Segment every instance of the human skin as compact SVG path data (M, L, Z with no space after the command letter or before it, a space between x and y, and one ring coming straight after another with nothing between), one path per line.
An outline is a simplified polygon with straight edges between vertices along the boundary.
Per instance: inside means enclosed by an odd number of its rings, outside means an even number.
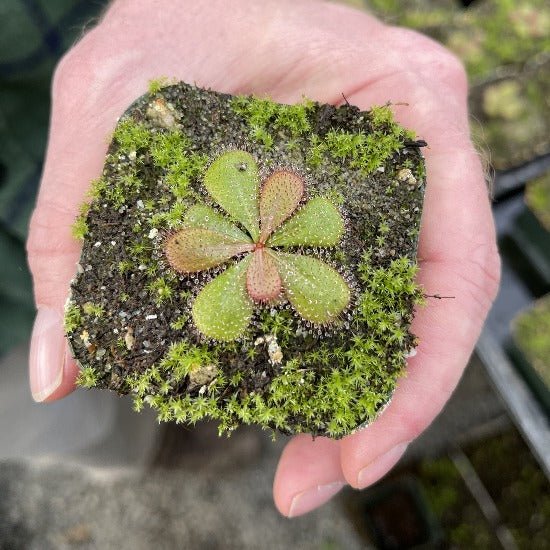
M416 356L409 359L407 376L400 380L392 402L379 419L366 428L339 441L302 435L292 438L281 455L274 482L274 502L282 514L292 516L303 514L327 501L346 484L363 489L388 472L400 458L409 443L428 426L446 402L462 374L497 290L500 266L484 173L469 136L466 77L460 62L441 46L416 32L384 25L370 16L339 5L310 0L211 0L204 2L173 0L158 3L147 0L116 0L99 23L60 62L53 81L50 136L40 191L30 227L28 258L33 275L38 312L31 344L30 385L36 401L55 401L73 391L78 370L67 347L62 330L63 309L81 249L69 232L91 181L101 173L108 139L120 114L147 89L147 80L163 75L225 93L266 95L283 103L299 102L303 95L323 103L342 103L342 95L362 109L392 101L396 119L426 141L427 184L418 253L420 269L418 280L428 294L452 295L454 300L431 299L417 313L411 330L420 338Z

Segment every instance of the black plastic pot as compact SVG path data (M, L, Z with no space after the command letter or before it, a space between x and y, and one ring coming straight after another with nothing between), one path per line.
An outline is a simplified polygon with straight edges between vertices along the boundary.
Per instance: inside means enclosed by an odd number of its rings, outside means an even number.
M517 369L521 374L529 386L550 419L550 387L541 377L537 371L518 346L512 341L507 347L508 354L512 360Z
M542 284L542 288L536 288L537 293L545 293L550 291L550 233L541 223L532 211L526 205L513 222L513 231L510 237L518 251L525 260L528 265L522 266L522 269L527 269L531 272L530 279L536 281L537 287Z

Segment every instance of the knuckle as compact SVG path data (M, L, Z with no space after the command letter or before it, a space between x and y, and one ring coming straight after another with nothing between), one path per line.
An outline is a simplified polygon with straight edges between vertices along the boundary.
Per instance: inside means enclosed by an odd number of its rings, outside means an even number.
M440 59L437 68L442 70L454 80L457 81L466 83L467 79L467 74L464 66L461 60L455 55L447 49L442 49L440 52Z
M89 83L93 77L94 59L96 56L94 44L97 40L99 29L96 27L83 36L59 61L54 71L52 82L52 95L55 97L65 92Z
M452 53L448 50L442 47L435 48L432 54L427 56L424 62L425 69L430 75L432 79L442 81L454 89L458 89L465 92L467 88L467 76L465 68L461 61Z
M52 84L52 95L56 97L73 88L76 81L80 81L87 78L87 71L83 70L87 63L87 53L83 51L80 46L76 46L63 57L58 64L54 72Z
M467 85L467 74L464 66L461 60L449 50L441 44L430 38L414 31L399 29L399 32L404 34L408 48L413 54L413 63L424 78L430 81L443 81L453 88L457 88L465 92Z
M61 58L56 67L54 72L53 79L54 88L63 86L68 81L72 79L76 69L81 63L84 53L80 42L71 49Z

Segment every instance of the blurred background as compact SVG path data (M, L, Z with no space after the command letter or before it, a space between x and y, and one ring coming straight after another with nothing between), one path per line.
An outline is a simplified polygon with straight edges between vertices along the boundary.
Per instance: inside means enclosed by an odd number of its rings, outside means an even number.
M470 78L470 106L474 139L494 181L493 206L503 263L502 287L473 357L456 392L434 424L413 444L395 470L377 485L365 491L344 490L335 500L309 515L289 521L279 516L272 503L271 482L284 437L272 443L268 434L251 428L240 429L228 440L218 438L216 427L206 422L194 429L157 425L154 415L133 413L128 402L108 393L79 391L59 403L34 405L27 386L28 343L34 314L31 283L24 252L24 242L41 171L47 135L51 76L57 60L97 19L106 2L74 0L0 0L0 258L0 369L0 550L33 549L263 548L346 549L550 549L550 5L544 0L341 0L346 4L372 12L387 22L416 29L443 43L464 61Z

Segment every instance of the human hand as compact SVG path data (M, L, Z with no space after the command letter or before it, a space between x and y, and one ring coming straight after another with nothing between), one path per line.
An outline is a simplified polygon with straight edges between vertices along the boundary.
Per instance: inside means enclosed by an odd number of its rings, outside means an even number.
M369 16L341 6L311 0L212 0L206 3L174 0L153 5L149 0L115 0L101 22L61 61L54 79L50 138L38 202L31 221L28 252L39 310L31 344L30 377L32 393L37 401L54 401L73 391L77 369L65 342L62 327L63 308L81 247L69 233L90 181L100 175L107 147L106 138L114 128L118 117L135 98L146 91L148 79L164 75L222 92L267 95L278 102L299 102L303 95L321 102L339 104L344 96L363 109L392 100L396 119L426 141L427 185L418 254L421 268L419 278L427 293L453 294L454 300L432 300L416 314L412 330L420 339L416 357L409 359L408 375L400 381L391 404L374 424L339 441L300 435L291 440L284 451L274 481L274 500L282 514L295 516L309 511L332 497L345 483L361 488L375 482L396 463L410 441L425 429L441 409L457 383L471 353L498 286L499 262L483 170L469 138L466 79L460 63L438 44L412 31L386 26Z

